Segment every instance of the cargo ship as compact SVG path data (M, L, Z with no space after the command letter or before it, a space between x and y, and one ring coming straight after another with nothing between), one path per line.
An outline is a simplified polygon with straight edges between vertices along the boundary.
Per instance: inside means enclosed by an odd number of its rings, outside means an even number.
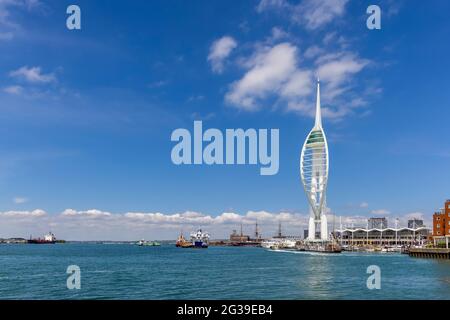
M35 238L33 239L30 235L30 239L27 242L27 243L32 244L55 244L56 242L56 238L53 233L49 232L48 234L44 235L44 238Z

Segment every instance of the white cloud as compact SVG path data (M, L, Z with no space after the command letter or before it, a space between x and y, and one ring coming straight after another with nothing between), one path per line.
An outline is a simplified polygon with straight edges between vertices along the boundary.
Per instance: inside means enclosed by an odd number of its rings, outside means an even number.
M322 88L322 108L324 117L339 120L357 108L363 106L367 103L363 98L354 94L347 94L345 100L338 99L352 89L351 85L354 76L362 71L370 62L364 59L359 58L357 54L350 52L336 52L320 55L322 51L318 48L312 47L306 50L304 56L308 53L309 58L319 55L312 64L307 64L301 58L301 53L298 47L291 43L286 42L274 45L259 46L249 58L245 59L242 65L246 70L242 78L232 83L224 98L227 103L242 110L251 111L259 110L264 106L271 108L275 106L283 106L287 110L314 117L314 99L315 76L320 77Z
M375 215L389 215L391 212L389 210L383 209L379 209L375 210L372 210L371 213Z
M78 211L71 209L65 209L61 214L62 216L69 217L79 217L98 218L107 217L111 216L111 213L93 209L85 211Z
M28 202L28 199L24 197L15 197L13 200L14 203L17 204L22 204Z
M237 46L235 39L229 36L225 36L213 42L210 48L209 54L207 59L211 64L213 72L218 73L223 73L225 60Z
M293 16L293 20L303 25L308 29L311 30L319 28L327 24L332 21L336 18L344 14L346 3L347 5L348 0L324 0L320 1L314 0L303 0L295 9Z
M37 210L29 211L14 211L0 212L0 217L13 218L38 218L47 216L47 214L44 210L36 209Z
M327 92L328 98L332 99L336 96L342 93L342 84L349 81L353 75L361 71L370 61L358 58L355 54L343 52L345 53L339 53L332 55L323 56L317 61L320 65L317 70L317 74L322 81L329 83L329 88L334 89Z
M68 209L59 214L47 214L44 210L0 212L0 237L27 237L31 234L36 235L43 234L51 229L59 239L76 240L134 240L143 238L150 239L175 239L181 230L185 232L191 232L198 228L202 228L211 233L214 239L227 238L233 229L238 229L242 223L245 234L253 234L256 220L264 237L272 237L277 231L278 223L281 222L284 234L301 236L308 225L309 214L290 212L249 211L244 214L240 214L233 212L224 212L216 216L193 211L169 214L158 212L131 212L114 214L109 212L95 209L84 211ZM335 228L339 228L339 221L342 220L343 226L366 226L368 216L334 216L328 213L328 220L331 227L334 221ZM400 216L400 226L406 226L407 220L412 217L422 217L418 212ZM392 219L388 222L392 225L396 221Z
M289 80L291 76L297 69L297 48L289 43L282 43L270 48L264 48L255 54L247 64L251 67L241 79L233 83L230 90L226 95L226 101L235 106L248 110L254 110L259 108L258 101L266 97L270 94L279 93L285 83Z
M285 0L261 0L256 8L257 12L261 12L272 9L276 9L289 8L290 6L290 4Z
M319 1L315 0L304 0L298 4L292 4L286 0L261 0L256 8L257 11L261 13L265 11L274 10L287 14L293 22L297 23L305 27L306 29L311 30L318 29L331 22L345 13L345 7L349 0L323 0Z
M55 76L51 73L47 74L42 73L41 67L32 67L24 66L16 70L12 71L11 71L9 75L14 78L16 78L24 80L31 83L47 83L52 82L56 80Z
M303 71L297 70L289 79L284 85L281 91L281 95L285 97L299 97L306 96L312 93L312 84L313 72L309 70Z
M11 85L13 86L8 86L4 88L3 87L3 91L9 94L16 95L20 95L23 91L23 87L18 85Z

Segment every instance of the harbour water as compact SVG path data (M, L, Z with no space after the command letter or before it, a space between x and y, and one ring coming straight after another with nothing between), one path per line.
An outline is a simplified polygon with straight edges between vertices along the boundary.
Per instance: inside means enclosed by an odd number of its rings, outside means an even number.
M383 253L346 253L330 255L317 253L272 251L251 247L211 247L207 249L184 249L165 244L159 247L143 247L127 244L102 244L68 243L51 245L0 245L0 299L390 299L450 299L450 260L439 260L412 258L406 255ZM81 290L69 290L66 286L67 275L66 270L69 265L78 265L81 270ZM367 290L366 282L369 275L365 272L370 264L381 267L381 290Z

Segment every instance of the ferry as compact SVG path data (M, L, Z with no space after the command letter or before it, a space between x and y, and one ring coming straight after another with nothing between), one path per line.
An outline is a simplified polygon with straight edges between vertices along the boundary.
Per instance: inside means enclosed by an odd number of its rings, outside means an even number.
M44 238L39 238L32 239L30 235L30 239L27 242L27 243L32 244L55 244L56 242L56 238L53 233L49 232L48 234L44 235Z
M191 233L190 238L191 236L192 246L192 247L197 248L208 248L209 241L210 235L206 232L202 232L202 230L200 228L197 232Z

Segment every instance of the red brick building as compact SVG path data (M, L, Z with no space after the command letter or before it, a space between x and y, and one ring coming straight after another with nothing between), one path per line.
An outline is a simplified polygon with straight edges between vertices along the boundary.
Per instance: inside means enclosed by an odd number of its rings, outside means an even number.
M444 208L439 212L436 212L433 216L433 237L441 237L450 236L450 200L446 200Z

